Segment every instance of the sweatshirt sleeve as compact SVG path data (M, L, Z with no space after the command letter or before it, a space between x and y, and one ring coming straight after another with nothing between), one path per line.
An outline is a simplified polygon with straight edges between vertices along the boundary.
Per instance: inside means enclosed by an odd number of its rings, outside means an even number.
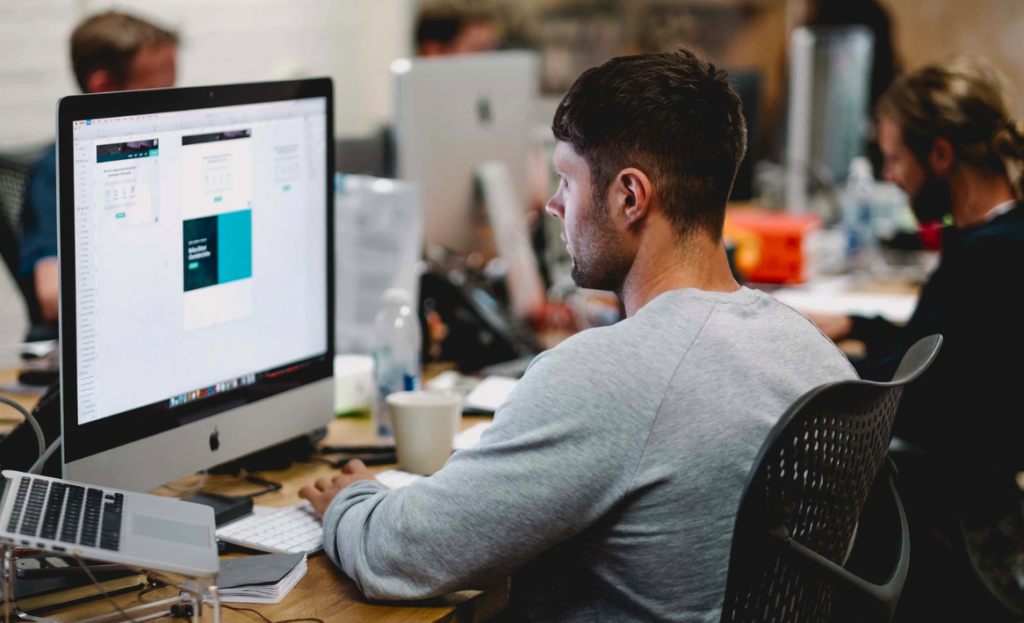
M615 398L631 394L616 385L637 380L595 375L582 350L561 347L539 356L496 415L494 423L474 448L457 452L440 472L393 492L374 482L357 482L340 493L325 515L325 548L329 556L355 582L367 597L375 599L419 599L498 583L545 550L583 531L607 512L626 493L641 456L647 434L628 434L629 427L651 427L653 415Z

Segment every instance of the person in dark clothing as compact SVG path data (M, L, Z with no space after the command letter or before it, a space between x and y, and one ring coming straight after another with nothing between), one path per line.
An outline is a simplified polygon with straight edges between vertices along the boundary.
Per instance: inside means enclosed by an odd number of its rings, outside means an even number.
M878 102L879 144L885 158L885 177L906 191L920 223L934 223L951 214L953 225L943 230L941 263L923 287L918 305L908 325L897 326L879 318L812 315L812 319L831 339L858 339L866 344L866 357L854 362L863 379L890 380L905 352L920 338L937 332L945 336L941 353L927 373L905 391L895 426L901 489L912 528L912 557L909 580L897 612L897 620L994 620L1012 616L994 596L1021 590L1004 581L1024 559L1020 491L1013 484L1014 473L1024 470L1024 409L1018 395L1024 332L1019 329L1024 303L1024 208L1021 185L1024 151L1021 126L1009 116L1001 75L982 58L967 56L928 66L897 79ZM1001 543L971 532L974 526L982 532L1000 524Z
M175 82L178 35L134 16L114 11L109 11L86 18L72 33L70 45L72 62L77 82L83 93L98 93L112 91L173 87ZM26 200L21 219L20 275L33 277L36 294L43 319L55 327L58 315L58 297L56 159L56 146L50 146L34 166L29 178Z

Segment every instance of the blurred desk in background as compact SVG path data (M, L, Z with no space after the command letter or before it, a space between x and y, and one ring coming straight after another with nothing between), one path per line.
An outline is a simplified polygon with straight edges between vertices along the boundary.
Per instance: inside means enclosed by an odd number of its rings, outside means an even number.
M918 288L906 283L895 281L874 281L859 285L847 276L816 279L805 284L780 288L770 292L780 301L800 311L872 317L879 316L897 324L904 324L909 321L916 307L919 296Z

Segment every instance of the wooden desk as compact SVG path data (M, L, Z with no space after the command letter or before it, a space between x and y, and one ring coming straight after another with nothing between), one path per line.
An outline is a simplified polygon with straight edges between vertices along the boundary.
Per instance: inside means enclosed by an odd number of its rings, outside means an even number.
M16 425L9 422L19 422L24 419L18 412L6 405L0 404L0 434L8 432ZM16 402L27 410L31 410L38 402L41 396L33 394L29 394L2 392L3 396ZM13 368L9 369L0 369L0 384L7 384L16 381L17 377L17 370Z
M308 573L280 604L270 605L237 604L237 606L254 608L272 621L313 616L324 621L408 623L474 623L487 620L504 609L507 597L507 585L486 591L464 591L434 599L416 602L371 603L364 598L353 583L323 553L308 559ZM277 507L299 503L298 489L318 478L333 475L337 471L321 462L296 463L287 470L276 472L261 472L256 475L283 485L282 490L258 497L257 504ZM329 425L326 443L336 445L373 445L377 442L368 419L337 419ZM251 492L258 487L231 476L211 475L204 486L204 491L229 495ZM45 615L58 621L79 619L108 613L113 609L103 600ZM166 588L148 593L140 599L135 593L115 598L123 608L174 596L175 589ZM150 491L156 495L183 496L178 490L186 489L198 483L200 476L191 476ZM260 623L252 613L235 612L224 608L221 615L226 623ZM29 395L6 395L29 409L39 398ZM463 421L463 429L490 418L466 417ZM13 371L0 371L0 383L15 377ZM375 473L394 466L370 467ZM18 415L8 408L12 416L3 415L3 419L14 419Z

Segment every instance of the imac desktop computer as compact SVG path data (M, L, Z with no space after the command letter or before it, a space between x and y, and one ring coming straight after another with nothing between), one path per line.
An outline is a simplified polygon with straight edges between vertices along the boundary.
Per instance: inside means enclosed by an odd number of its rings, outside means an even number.
M527 219L529 189L528 162L535 139L534 126L550 122L539 118L540 57L533 51L502 51L438 58L396 60L390 65L395 78L395 140L398 177L420 184L424 214L424 237L427 245L437 245L461 255L494 252L504 260L512 314L523 319L544 304L544 285L530 240Z
M443 246L458 253L466 254L477 250L472 230L474 198L478 167L493 160L506 165L518 200L524 203L528 196L527 163L530 147L530 130L537 116L539 103L540 63L537 53L528 51L502 51L439 58L399 59L390 64L395 80L395 129L397 177L419 183L423 201L426 244ZM521 215L525 215L526 205L521 203Z
M305 434L333 418L333 94L329 78L285 82L141 91L67 97L58 104L58 159L61 375L63 477L75 481L141 491Z

